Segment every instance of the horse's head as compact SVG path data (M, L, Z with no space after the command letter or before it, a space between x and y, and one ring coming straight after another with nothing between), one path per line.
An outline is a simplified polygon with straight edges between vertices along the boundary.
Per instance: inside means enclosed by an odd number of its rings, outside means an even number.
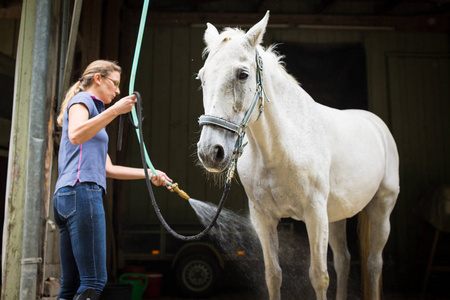
M205 52L208 56L203 67L198 73L198 77L201 81L203 93L203 103L205 111L205 116L211 116L216 122L201 122L203 125L200 139L197 145L199 158L204 167L211 172L223 172L229 165L233 156L237 135L232 128L240 125L250 107L257 88L257 72L256 49L261 42L269 17L268 11L264 18L245 33L238 29L227 28L221 33L212 25L208 23L204 38L206 45ZM257 115L257 109L250 117L256 119ZM221 122L226 125L216 124Z

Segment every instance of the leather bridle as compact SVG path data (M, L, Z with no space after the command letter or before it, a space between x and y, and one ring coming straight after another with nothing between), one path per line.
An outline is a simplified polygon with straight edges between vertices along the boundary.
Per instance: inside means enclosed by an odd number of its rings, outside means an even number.
M256 81L257 85L255 94L249 108L240 124L237 124L233 122L216 116L208 115L201 115L198 121L200 126L211 125L218 126L235 133L237 137L231 163L228 169L226 183L229 183L233 177L238 158L242 155L243 149L247 143L243 144L243 142L248 124L252 114L258 102L260 102L259 109L259 113L257 119L258 120L264 110L264 98L269 102L269 100L265 92L263 85L263 78L262 74L263 68L263 61L256 48Z

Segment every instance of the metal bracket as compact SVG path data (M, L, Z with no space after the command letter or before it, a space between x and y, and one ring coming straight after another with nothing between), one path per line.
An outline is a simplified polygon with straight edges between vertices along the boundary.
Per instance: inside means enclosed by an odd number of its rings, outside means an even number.
M21 259L21 263L22 265L31 264L38 264L42 263L42 258L40 257L36 257L38 258L31 258Z

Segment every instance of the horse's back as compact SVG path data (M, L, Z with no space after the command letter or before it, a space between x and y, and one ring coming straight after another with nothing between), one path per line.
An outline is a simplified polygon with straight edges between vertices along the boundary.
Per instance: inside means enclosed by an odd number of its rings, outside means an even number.
M331 161L330 172L330 190L328 204L328 214L331 222L341 219L351 217L360 211L367 205L382 186L398 187L398 155L394 140L388 128L380 118L371 112L360 110L338 110L322 107L324 115L328 144L330 148Z

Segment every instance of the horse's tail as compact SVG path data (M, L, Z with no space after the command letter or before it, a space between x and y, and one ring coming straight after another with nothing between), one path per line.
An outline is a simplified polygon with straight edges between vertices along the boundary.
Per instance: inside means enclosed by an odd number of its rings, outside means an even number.
M361 280L363 292L364 299L367 300L371 299L371 294L370 285L367 262L368 262L368 257L370 253L370 225L368 216L367 212L364 210L359 213L358 218L358 230L359 242L361 261ZM381 275L380 276L379 284L378 288L381 295L382 285L381 287L382 282Z

